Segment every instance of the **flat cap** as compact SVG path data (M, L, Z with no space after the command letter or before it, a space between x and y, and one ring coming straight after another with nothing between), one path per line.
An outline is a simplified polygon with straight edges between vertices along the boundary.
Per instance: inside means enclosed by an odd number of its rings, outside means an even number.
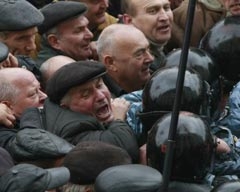
M161 173L157 171L157 170L148 166L139 164L130 164L126 165L122 165L111 167L107 169L106 169L99 174L96 179L94 189L95 187L95 192L157 192L162 185L162 177Z
M37 160L48 159L52 159L62 157L69 153L73 148L74 146L58 136L47 131L42 129L32 128L26 128L19 131L18 132L15 139L13 141L11 147L11 153L14 159L15 160L20 161Z
M48 80L46 88L46 92L48 96L49 100L59 105L60 101L67 92L67 91L73 87L78 86L97 78L102 76L106 73L106 69L102 63L95 61L91 61L87 60L89 61L79 61L66 65L62 67L54 73L54 75Z
M9 50L7 46L3 43L0 42L0 62L4 61L8 56L9 52Z
M79 2L65 1L56 1L58 2L53 2L49 4L48 4L41 9L40 10L44 16L44 21L38 28L40 34L42 34L46 32L50 29L54 27L60 23L67 20L72 18L76 16L84 14L87 10L87 6L84 4Z
M0 31L18 31L26 29L35 26L37 26L43 22L44 18L41 12L31 4L25 0L1 0L0 3Z
M28 164L22 163L24 164L19 164L14 166L10 169L1 177L0 178L0 191L3 192L42 192L60 187L67 183L70 177L70 174L69 170L65 167L60 167L47 169L43 169L34 165Z

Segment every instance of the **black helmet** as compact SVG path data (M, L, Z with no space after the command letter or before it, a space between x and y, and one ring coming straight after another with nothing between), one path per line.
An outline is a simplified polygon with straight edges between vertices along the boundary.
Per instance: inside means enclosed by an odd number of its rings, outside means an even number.
M171 176L171 180L190 182L201 182L206 175L211 165L212 155L213 153L214 155L215 143L210 131L210 125L204 120L199 116L192 113L186 112L180 112L179 117L177 128L175 148L173 160ZM164 162L166 151L166 146L168 138L169 131L171 119L171 115L170 113L157 120L157 121L153 126L149 133L147 140L147 155L148 165L155 168L161 172L163 171Z
M240 16L229 16L222 20L217 23L214 27L210 29L202 39L199 48L203 49L209 53L215 60L218 64L220 69L220 74L230 81L236 82L240 80L240 67L239 63L240 57Z
M207 81L210 85L214 82L219 79L219 67L212 57L205 51L199 48L194 47L190 47L189 49L187 61L187 68L191 68L197 71L205 81ZM170 52L166 55L166 58L164 64L162 65L166 67L179 66L182 51L181 47Z
M139 115L143 124L146 129L150 129L151 127L159 117L171 111L172 111L174 101L176 92L176 84L178 72L178 67L171 67L167 68L162 68L155 72L150 79L146 84L143 90L142 99L143 107L143 111ZM208 103L208 99L206 95L208 84L202 80L199 74L188 68L185 73L185 77L181 99L180 110L189 111L198 114L209 116Z
M187 61L187 69L191 68L198 72L203 79L203 80L207 81L210 86L210 93L212 97L210 105L211 109L210 113L212 117L213 116L217 109L221 100L222 93L222 89L219 76L220 76L219 67L213 58L206 51L199 48L194 47L190 47L189 49ZM172 51L167 55L164 64L165 67L179 66L182 50L181 48Z
M228 192L226 191L233 192L240 192L240 182L238 181L228 181L228 182L220 184L221 185L217 186L210 191L212 192Z

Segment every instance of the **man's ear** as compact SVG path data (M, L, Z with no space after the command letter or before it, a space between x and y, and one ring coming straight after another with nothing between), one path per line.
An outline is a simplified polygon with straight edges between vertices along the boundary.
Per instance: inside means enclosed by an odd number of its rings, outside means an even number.
M11 103L13 102L7 101L3 100L5 101L1 101L0 103L5 104L8 108L12 110L13 108L12 104Z
M117 66L116 68L115 63L113 57L109 55L105 55L104 58L104 64L108 72L111 71L117 71Z
M50 46L54 48L59 50L60 48L59 40L55 34L50 34L50 36L49 34L47 38L49 45L50 43Z
M125 24L132 24L132 17L131 16L127 14L123 14L122 17L122 22Z

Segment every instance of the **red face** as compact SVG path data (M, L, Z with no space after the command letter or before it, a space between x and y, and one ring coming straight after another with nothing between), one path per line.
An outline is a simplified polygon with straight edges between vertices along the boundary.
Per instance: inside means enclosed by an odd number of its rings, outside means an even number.
M165 43L170 39L171 35L171 31L173 19L173 14L170 6L170 2L167 0L132 0L134 6L137 11L136 10L136 15L132 17L132 21L133 25L140 29L145 35L148 39L155 43L159 44L163 44Z
M75 87L70 90L69 90L68 94L70 94L70 100L67 105L68 108L73 111L78 112L96 117L99 121L104 122L108 122L112 121L114 117L113 116L111 105L111 95L108 89L101 78L96 79L82 85Z
M11 109L12 109L15 116L19 118L23 112L26 108L33 107L40 107L42 106L44 101L46 98L47 97L45 93L42 92L40 88L40 84L33 74L30 72L24 69L24 71L21 71L22 75L18 77L22 77L21 78L20 80L16 80L13 82L18 89L17 101L11 103Z

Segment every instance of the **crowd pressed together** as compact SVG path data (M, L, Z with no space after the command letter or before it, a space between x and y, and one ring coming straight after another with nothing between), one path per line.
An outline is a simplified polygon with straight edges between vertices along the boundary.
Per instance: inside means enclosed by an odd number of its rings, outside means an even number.
M35 0L0 0L0 192L166 192L163 175L174 102L176 98L177 82L185 34L189 0ZM196 0L187 61L178 117L176 138L173 142L173 156L167 192L209 192L240 191L240 92L240 68L238 64L240 57L240 0Z

